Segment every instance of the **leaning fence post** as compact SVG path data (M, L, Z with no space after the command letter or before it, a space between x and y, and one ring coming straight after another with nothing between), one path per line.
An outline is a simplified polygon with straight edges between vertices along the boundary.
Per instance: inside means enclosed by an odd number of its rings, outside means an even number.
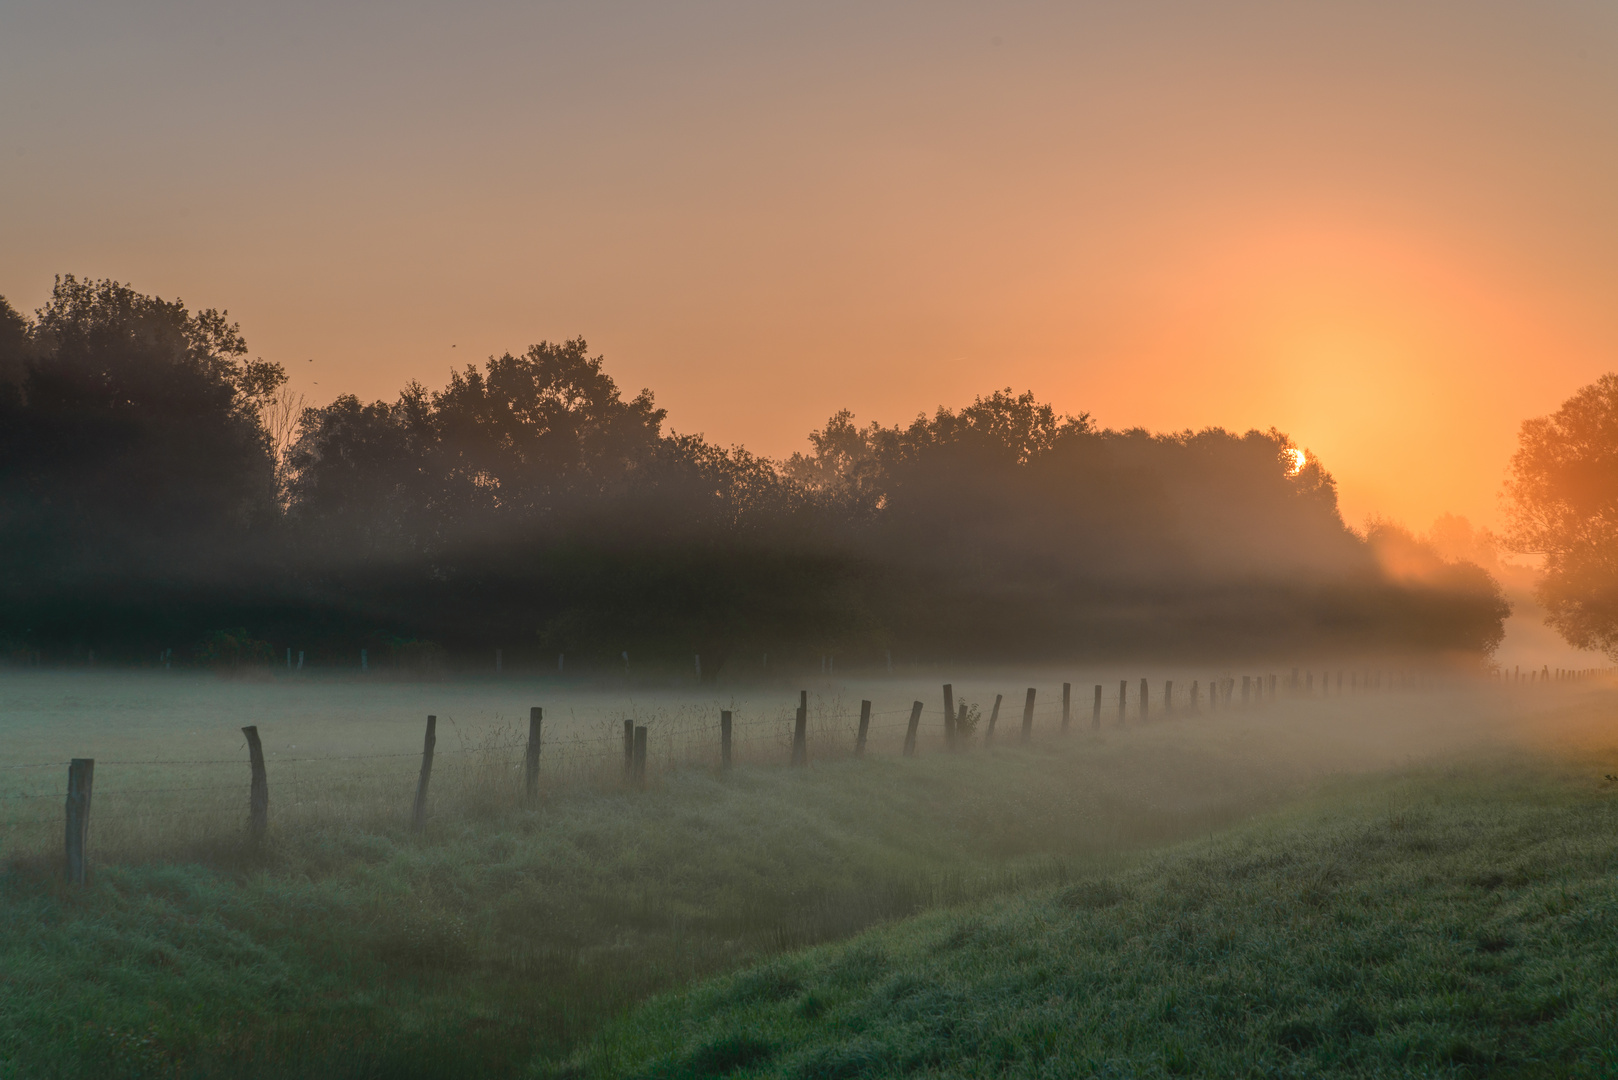
M914 756L916 747L919 722L924 706L921 701L913 701L903 751L905 757Z
M807 715L807 690L800 690L800 703L796 712L792 749L791 762L793 766L801 767L806 765L807 755L806 733Z
M728 771L732 764L732 710L722 710L720 720L721 742L721 765L723 769Z
M249 747L251 775L249 832L251 839L256 842L262 840L267 830L267 815L268 799L267 776L261 740L256 725L242 728Z
M864 755L870 723L872 703L868 700L862 700L859 724L856 741L855 752L856 757Z
M1023 715L1021 735L1021 742L1025 744L1030 741L1033 724L1036 695L1036 687L1027 688Z
M94 765L94 759L71 759L69 769L65 813L66 821L65 854L65 879L69 884L82 885L86 883L88 866L87 847Z
M541 744L541 734L543 711L541 707L530 707L528 739L525 758L525 798L531 802L537 797Z
M646 780L648 730L647 726L635 726L633 730L633 778L637 787L644 788Z
M1065 681L1062 685L1062 707L1061 730L1065 734L1069 729L1071 717L1071 683Z
M425 825L427 799L436 739L436 715L428 715L427 720L420 774L412 814L412 830L421 833Z
M957 727L952 684L943 684L945 731L946 748L952 750L956 748L956 733Z
M1001 705L1003 699L1003 695L997 693L995 700L985 733L985 746L988 746L992 741L996 726Z

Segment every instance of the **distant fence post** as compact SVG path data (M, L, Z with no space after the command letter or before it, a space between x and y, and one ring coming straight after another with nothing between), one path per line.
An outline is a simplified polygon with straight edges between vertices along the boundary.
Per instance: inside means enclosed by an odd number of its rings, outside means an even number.
M855 757L864 756L870 723L872 704L871 700L862 700L861 705L860 717L855 749Z
M633 779L634 737L635 726L632 719L625 718L623 725L624 774L626 779Z
M791 765L798 767L806 766L807 756L807 690L800 690L800 703L796 712L791 759Z
M995 730L1003 698L1002 694L996 694L992 710L985 733L985 747L991 744Z
M728 771L732 764L732 741L733 721L732 710L722 710L720 720L721 742L721 769Z
M956 748L956 731L957 727L952 684L943 684L945 735L946 748L952 750Z
M257 726L248 726L241 728L249 747L251 776L249 834L254 842L261 841L267 832L268 793L265 760Z
M1127 680L1121 680L1120 684L1118 706L1118 724L1121 726L1125 724L1127 720L1126 712L1127 694L1127 688L1128 684Z
M1140 697L1139 714L1140 722L1144 723L1149 720L1149 687L1147 679L1143 678L1140 681Z
M427 719L421 767L412 815L412 831L421 832L425 826L427 800L436 739L436 715L429 715Z
M1173 708L1173 700L1172 696L1173 686L1173 680L1165 680L1164 703L1164 712L1165 716L1172 714Z
M1199 680L1193 680L1189 692L1189 712L1194 713L1198 712L1200 686Z
M633 730L633 778L635 785L639 788L644 789L646 781L647 763L648 728L644 726L635 726Z
M93 783L94 759L71 759L69 769L65 813L66 821L65 854L65 879L70 885L85 885L88 874L87 846Z
M1063 682L1062 687L1062 703L1061 732L1066 733L1069 729L1071 717L1071 694L1072 686L1070 682Z
M528 738L525 757L525 797L531 803L537 798L541 745L541 735L543 712L542 707L530 707Z
M1101 719L1103 688L1102 684L1094 684L1094 699L1092 719L1092 730L1098 730L1101 728Z
M1027 744L1031 739L1036 698L1036 688L1028 687L1026 693L1022 722L1021 742Z
M907 758L915 755L919 722L924 706L921 701L914 701L912 707L905 739L903 753Z

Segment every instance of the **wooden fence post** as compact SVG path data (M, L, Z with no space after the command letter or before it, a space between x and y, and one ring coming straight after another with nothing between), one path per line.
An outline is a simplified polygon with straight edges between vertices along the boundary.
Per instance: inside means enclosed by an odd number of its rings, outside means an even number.
M986 730L985 739L985 746L989 746L992 741L996 726L1003 698L1002 694L996 694L995 700Z
M1126 723L1127 719L1126 713L1127 691L1127 680L1121 680L1120 685L1118 707L1118 723L1121 727Z
M1144 723L1149 720L1149 688L1147 679L1143 678L1140 681L1140 703L1139 710L1140 722Z
M261 841L267 832L268 793L265 760L259 734L256 725L242 728L249 747L251 775L249 835L254 842Z
M626 718L623 723L624 775L626 780L633 780L634 736L634 724L632 719Z
M721 739L721 763L722 769L728 771L732 764L732 735L733 725L732 710L722 710L720 719Z
M648 728L644 726L636 726L633 730L633 778L635 785L643 790L646 782L647 760Z
M1101 728L1101 716L1103 688L1101 684L1095 684L1094 689L1094 699L1092 719L1092 730L1098 730Z
M1071 717L1071 693L1072 687L1070 682L1063 682L1062 687L1062 708L1061 731L1065 734L1069 729Z
M66 820L65 867L65 879L69 884L83 885L87 882L88 872L87 846L93 783L94 759L71 759L69 769L65 813Z
M864 755L870 723L872 704L870 700L862 700L859 724L856 741L855 756L860 757Z
M1027 744L1031 739L1036 698L1036 687L1027 688L1022 722L1021 737L1021 742Z
M807 756L806 729L807 719L807 690L800 690L800 703L796 713L792 748L791 765L798 767L806 766Z
M421 832L425 826L427 799L436 739L436 715L428 715L427 720L420 774L412 814L412 831Z
M956 748L956 719L952 684L943 684L945 731L946 748L952 750Z
M1173 700L1172 696L1173 680L1165 680L1164 703L1164 712L1165 716L1172 714L1173 708Z
M919 722L924 706L921 701L914 701L909 719L903 753L907 758L915 755Z
M956 725L957 741L957 749L964 749L968 747L968 741L969 737L966 732L965 724L968 707L964 699L958 705Z
M1193 680L1189 692L1189 712L1194 713L1198 712L1200 684L1198 680Z
M538 787L543 711L541 707L530 707L528 739L525 757L525 798L531 803L536 799Z

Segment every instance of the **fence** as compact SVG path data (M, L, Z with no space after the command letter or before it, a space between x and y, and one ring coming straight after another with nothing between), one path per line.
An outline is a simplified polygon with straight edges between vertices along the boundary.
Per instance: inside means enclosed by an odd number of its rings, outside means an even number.
M276 812L307 818L345 803L369 802L405 817L400 797L405 773L390 766L419 761L407 819L413 832L423 830L435 798L434 771L450 770L450 798L488 808L535 804L544 792L582 783L631 791L644 789L656 771L695 766L728 770L739 764L806 766L810 761L892 751L909 758L927 748L959 753L977 742L984 747L1031 742L1037 732L1065 734L1075 725L1073 685L1063 682L1059 695L1027 687L1019 727L1002 718L1003 695L997 694L986 717L945 683L924 742L921 723L929 708L923 700L878 710L870 699L859 702L858 720L840 697L816 699L802 690L793 710L738 718L731 709L703 719L681 716L646 724L624 717L621 730L557 736L546 732L542 707L531 708L526 727L486 733L482 741L438 747L436 716L427 716L422 751L269 758L255 724L242 728L247 755L247 837L252 844L264 841L270 826L272 786L281 798ZM1432 687L1435 676L1400 671L1292 669L1287 675L1223 675L1210 680L1162 681L1160 697L1146 679L1119 681L1115 695L1106 684L1094 683L1088 727L1092 730L1265 704L1280 697L1305 698ZM196 814L195 809L157 815L121 804L125 798L177 795L242 793L241 781L135 786L121 780L153 771L239 769L245 761L241 757L201 759L85 759L0 765L0 778L66 766L66 790L0 794L0 806L18 807L64 799L66 878L80 885L89 878L92 804L111 798L117 818L147 822ZM1514 685L1588 680L1609 669L1542 670L1496 672L1496 683ZM46 825L64 818L42 817L0 819L0 826ZM340 771L357 762L390 763L367 777ZM97 769L108 786L96 791ZM311 766L302 776L288 768Z

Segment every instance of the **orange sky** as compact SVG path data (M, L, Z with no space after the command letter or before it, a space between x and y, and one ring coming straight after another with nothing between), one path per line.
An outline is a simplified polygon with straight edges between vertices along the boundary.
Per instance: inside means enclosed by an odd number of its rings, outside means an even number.
M449 367L540 340L585 335L628 391L652 386L677 429L784 455L838 407L888 423L1009 384L1116 427L1277 426L1317 453L1338 478L1349 522L1380 512L1424 528L1444 510L1490 524L1517 426L1618 362L1618 6L1590 3L649 4L107 2L8 0L0 23L0 293L31 310L59 271L118 278L146 291L232 311L257 354L284 362L316 402L345 391L390 398L408 378L441 385Z

